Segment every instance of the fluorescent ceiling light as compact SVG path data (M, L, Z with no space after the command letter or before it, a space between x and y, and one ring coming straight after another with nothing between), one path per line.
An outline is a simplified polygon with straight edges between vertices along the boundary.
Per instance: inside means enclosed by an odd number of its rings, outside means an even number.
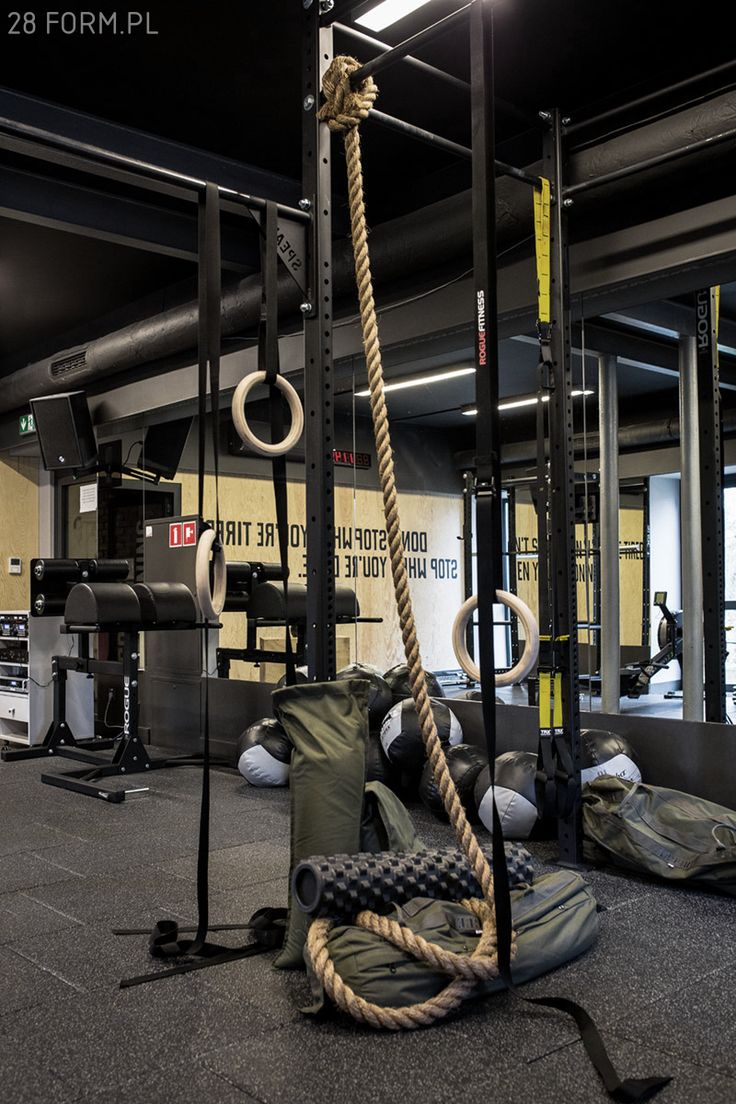
M380 31L425 5L429 0L383 0L355 19L355 22L373 31Z
M525 396L517 399L512 399L500 402L497 410L502 411L536 405L538 401L538 396ZM594 393L592 390L571 390L571 397L588 396ZM477 416L477 408L472 408L461 411L464 416ZM543 395L541 402L549 402L550 396L548 395Z
M427 376L409 378L385 384L384 392L402 390L419 386L428 385L476 373L474 367L465 367ZM356 397L367 397L371 394L369 388L356 392Z

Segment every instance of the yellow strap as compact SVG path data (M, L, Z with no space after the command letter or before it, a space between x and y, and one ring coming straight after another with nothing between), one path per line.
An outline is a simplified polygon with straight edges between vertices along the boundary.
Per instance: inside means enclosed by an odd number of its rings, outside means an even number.
M540 186L534 188L534 220L538 297L538 321L549 324L551 320L550 292L551 288L551 197L550 180L540 177Z
M544 729L549 728L549 724L551 705L551 673L547 671L539 671L539 678L538 696L539 714L539 728Z
M562 700L562 672L556 672L554 678L554 702L553 725L555 729L561 729L563 725Z

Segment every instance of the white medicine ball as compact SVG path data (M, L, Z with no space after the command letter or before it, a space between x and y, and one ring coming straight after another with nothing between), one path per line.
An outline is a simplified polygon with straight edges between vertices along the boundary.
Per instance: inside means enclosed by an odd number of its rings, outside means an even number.
M503 836L507 839L528 839L537 822L537 809L535 787L537 757L533 752L511 751L497 757L495 764L495 798ZM486 765L477 779L474 796L481 822L488 831L493 831L492 806L492 795L489 769Z
M380 737L384 753L391 763L404 770L417 772L422 769L426 756L417 712L412 697L395 704L386 715L381 726ZM446 746L456 745L462 742L462 729L456 716L442 700L430 699L433 714L440 741Z
M583 785L591 782L600 775L613 775L635 783L643 781L641 772L635 760L633 749L626 738L606 730L590 730L586 729L581 731L582 759L581 780Z
M240 773L251 785L258 787L276 787L288 785L292 746L281 724L273 719L265 718L256 722L243 732L238 742L237 755L237 766Z

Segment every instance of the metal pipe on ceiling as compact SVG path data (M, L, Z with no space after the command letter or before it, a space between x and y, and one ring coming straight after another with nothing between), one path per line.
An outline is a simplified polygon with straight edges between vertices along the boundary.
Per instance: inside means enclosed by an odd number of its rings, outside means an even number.
M195 301L128 325L97 339L29 365L3 378L0 394L0 412L14 410L36 396L88 385L97 380L133 370L139 375L156 375L161 362L196 350L198 309ZM469 262L472 244L470 192L464 192L375 227L371 239L372 259L376 284L388 290L393 282L416 272L424 287L435 272L456 262ZM568 179L572 185L723 132L725 119L732 122L736 108L736 94L728 94L712 102L707 116L695 108L570 155ZM499 251L526 238L532 231L532 205L530 193L507 178L497 185L497 236ZM224 337L241 334L257 324L261 303L260 275L245 278L222 295L222 328ZM350 242L344 241L335 244L333 263L334 290L337 300L354 302L354 268ZM302 295L285 272L280 280L280 313L283 321L298 319ZM64 359L67 370L57 375L52 372L53 363ZM539 164L525 167L532 176L539 172Z
M421 48L447 32L467 16L475 1L471 2L388 50L352 73L350 79L351 86L355 88L365 79L387 69L414 52L417 49Z

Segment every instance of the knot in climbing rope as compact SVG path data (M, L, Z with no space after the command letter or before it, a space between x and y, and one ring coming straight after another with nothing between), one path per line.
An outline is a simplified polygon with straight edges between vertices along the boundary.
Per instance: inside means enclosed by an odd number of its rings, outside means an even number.
M365 78L356 89L352 89L349 77L362 66L356 59L349 56L336 56L323 76L322 90L325 97L325 101L319 112L319 118L327 122L330 129L337 132L344 132L358 126L360 122L368 116L378 94L378 89L372 77Z

